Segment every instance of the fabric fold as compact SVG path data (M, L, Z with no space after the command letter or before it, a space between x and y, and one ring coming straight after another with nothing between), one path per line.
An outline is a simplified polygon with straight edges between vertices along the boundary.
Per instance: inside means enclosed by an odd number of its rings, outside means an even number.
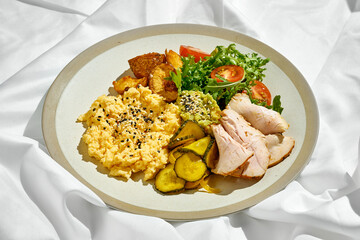
M78 1L28 0L16 1L4 0L0 12L0 105L0 239L177 239L181 240L204 239L298 239L358 239L360 235L360 114L357 110L360 103L360 26L359 1L334 0L306 1L301 2L272 0L266 2L255 0L192 1L142 0L108 0ZM92 45L115 34L140 27L167 23L194 23L222 27L246 34L264 42L281 53L297 66L311 86L319 106L321 128L318 142L311 160L302 173L284 189L256 205L239 212L215 218L193 221L168 221L158 218L139 215L109 208L95 193L81 183L48 155L41 129L41 115L46 93L58 74L77 55Z

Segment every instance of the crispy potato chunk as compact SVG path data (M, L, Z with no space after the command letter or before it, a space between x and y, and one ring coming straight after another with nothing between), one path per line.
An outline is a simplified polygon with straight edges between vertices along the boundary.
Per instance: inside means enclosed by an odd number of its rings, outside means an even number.
M131 76L126 76L121 78L116 81L113 81L113 85L115 90L120 94L122 94L130 88L132 87L136 87L140 84L145 87L148 85L148 81L146 77L140 78L140 79L129 77Z
M164 79L170 76L170 71L174 71L174 67L169 64L163 64L165 63L158 65L151 71L148 84L149 84L149 88L155 93L160 95L164 97L166 102L171 102L177 99L178 94L178 90L174 82L170 80L168 80Z
M137 78L139 78L148 77L152 69L156 66L162 63L165 63L166 59L164 54L157 53L155 52L151 52L153 53L149 53L135 57L127 61L129 62L130 68L136 77Z
M174 50L167 51L167 48L165 51L166 59L167 63L171 64L175 69L181 68L183 65L183 63L181 59L180 55L173 51Z

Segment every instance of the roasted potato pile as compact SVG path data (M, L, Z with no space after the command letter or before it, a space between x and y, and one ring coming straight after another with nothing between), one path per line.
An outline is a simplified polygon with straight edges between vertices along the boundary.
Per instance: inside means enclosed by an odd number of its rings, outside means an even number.
M154 53L149 53L142 55L136 57L129 60L128 61L130 68L136 77L137 78L139 78L148 77L151 71L155 66L166 62L166 58L164 54L155 53L153 52Z
M129 76L122 77L113 82L114 89L120 94L123 94L128 88L137 86L140 84L144 86L148 86L153 92L160 95L164 97L167 102L171 102L176 100L178 95L178 90L174 82L165 78L170 77L170 72L182 67L182 63L180 55L175 52L171 50L165 50L165 54L162 54L154 52L141 55L135 57L129 60L128 61L131 70L134 74L136 78Z

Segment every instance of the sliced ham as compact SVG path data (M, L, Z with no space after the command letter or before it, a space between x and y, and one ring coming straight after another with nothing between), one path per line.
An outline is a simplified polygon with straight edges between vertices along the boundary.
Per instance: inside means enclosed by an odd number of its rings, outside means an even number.
M284 136L281 134L270 134L265 137L266 145L269 150L270 154L269 167L276 165L288 156L289 156L295 144L295 140L292 137Z
M219 159L215 167L212 171L217 174L224 175L229 175L244 164L254 154L253 151L247 149L238 142L233 139L225 130L222 125L218 124L211 126L216 140L219 152Z
M255 128L261 131L265 135L269 134L280 133L284 132L289 126L283 117L277 112L262 106L259 106L255 104L251 103L248 95L244 93L238 93L233 97L227 106L227 108L231 109L241 115Z
M243 166L232 173L231 175L236 177L259 178L263 176L267 170L270 157L269 151L266 145L265 135L258 130L252 127L243 117L233 110L229 109L225 109L223 112L223 116L221 119L221 123L224 128L229 135L239 143L244 146L248 149L254 152L254 154Z

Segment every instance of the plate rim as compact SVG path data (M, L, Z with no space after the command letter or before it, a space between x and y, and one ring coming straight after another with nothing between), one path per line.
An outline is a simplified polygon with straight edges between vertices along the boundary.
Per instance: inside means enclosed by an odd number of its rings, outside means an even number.
M168 220L194 220L215 217L233 213L252 206L258 203L283 189L300 174L303 169L308 163L316 145L319 131L319 113L315 97L307 81L301 73L287 58L271 47L264 43L247 35L229 29L206 25L205 24L164 24L147 26L129 30L116 34L98 42L84 50L68 63L57 76L51 85L46 95L42 112L42 131L45 143L51 157L76 178L94 192L109 206L118 209L137 214L159 217ZM199 211L184 212L163 210L155 210L132 205L121 201L110 196L93 186L77 173L66 159L60 147L57 137L55 123L57 109L59 100L65 88L75 74L93 58L118 45L141 38L168 34L190 34L201 35L220 38L242 45L266 57L269 57L273 63L283 71L295 86L303 102L306 115L306 122L311 124L307 124L303 143L298 155L286 173L279 178L275 183L263 191L246 200L222 207Z

